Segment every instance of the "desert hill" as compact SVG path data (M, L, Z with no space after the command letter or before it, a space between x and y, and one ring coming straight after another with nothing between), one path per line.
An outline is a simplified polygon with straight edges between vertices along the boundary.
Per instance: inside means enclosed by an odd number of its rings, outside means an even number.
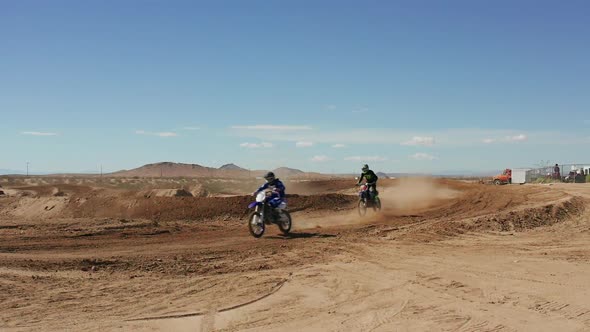
M289 178L302 175L306 172L304 172L298 169L296 169L285 167L279 167L273 171L277 177L282 178Z
M239 178L251 176L249 171L232 164L225 165L218 169L217 168L207 167L196 164L189 164L169 162L161 162L159 163L148 164L134 169L120 171L109 174L110 176L133 177L235 177Z
M232 163L228 164L226 164L220 167L219 166L219 170L232 171L248 171L248 170L241 167Z
M200 178L204 177L213 178L247 178L262 177L268 171L262 170L248 170L234 164L233 163L224 165L219 168L206 167L201 165L169 162L159 162L145 165L134 169L118 171L107 175L115 177L179 177ZM329 175L311 172L307 172L297 169L285 167L280 167L272 171L281 179L320 179L333 177Z

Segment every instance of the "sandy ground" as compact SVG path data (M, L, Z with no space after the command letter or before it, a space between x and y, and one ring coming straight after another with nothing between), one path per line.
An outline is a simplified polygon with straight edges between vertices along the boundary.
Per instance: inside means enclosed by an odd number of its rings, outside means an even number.
M354 201L321 193L316 197L296 199L300 210L293 214L295 228L291 236L281 236L273 226L261 239L252 239L239 215L240 198L205 201L201 198L151 198L144 202L126 192L117 196L97 189L59 188L65 195L53 196L56 190L28 188L35 196L0 198L0 331L118 331L519 331L590 331L590 208L590 185L564 184L549 186L488 186L447 181L407 180L382 188L385 211L361 219L355 214ZM154 206L174 204L184 207L187 201L208 206L207 213L185 212L191 220L164 213L149 219L138 209L126 218L117 218L119 208L133 203L154 212ZM236 204L235 213L209 218L216 208ZM92 211L100 211L102 217L91 217Z

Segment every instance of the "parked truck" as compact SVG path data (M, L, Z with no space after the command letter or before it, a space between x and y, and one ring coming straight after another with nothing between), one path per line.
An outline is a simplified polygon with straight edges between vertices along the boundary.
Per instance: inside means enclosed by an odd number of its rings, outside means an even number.
M505 169L502 174L501 174L494 176L492 182L496 185L508 184L512 183L512 170L510 169Z
M531 172L533 171L529 168L518 168L510 169L506 168L501 174L497 175L492 178L492 183L496 185L511 184L520 184L531 183L532 176Z

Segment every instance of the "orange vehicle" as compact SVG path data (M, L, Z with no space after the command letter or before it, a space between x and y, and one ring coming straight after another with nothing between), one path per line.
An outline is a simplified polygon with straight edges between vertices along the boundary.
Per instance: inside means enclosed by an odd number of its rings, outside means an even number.
M493 177L493 182L495 185L510 184L512 181L512 170L510 169L505 169L502 174L497 175Z

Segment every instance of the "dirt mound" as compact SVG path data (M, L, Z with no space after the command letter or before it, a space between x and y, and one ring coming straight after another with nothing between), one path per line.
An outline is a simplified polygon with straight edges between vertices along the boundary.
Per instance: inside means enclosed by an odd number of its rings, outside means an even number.
M178 188L139 190L128 189L96 188L85 186L64 184L28 186L11 189L14 193L7 195L13 199L6 202L0 208L0 215L11 217L44 218L50 215L46 212L51 210L51 217L76 218L116 217L127 218L142 218L156 220L194 220L229 219L242 217L247 206L253 200L251 196L224 195L224 188L232 188L238 184L221 180L211 183L207 183L208 187L202 184L187 183L186 187ZM337 194L305 196L288 194L289 208L295 211L304 210L329 210L333 211L353 207L357 197ZM45 198L63 198L57 205ZM212 188L217 190L212 193L208 190ZM249 189L254 185L247 183Z
M513 217L509 228L523 229L536 220L545 225L548 217L536 210L569 197L562 192L542 186L486 186L439 179L414 178L383 181L380 188L383 210L377 214L370 212L368 217L360 218L355 208L357 202L356 189L352 188L353 194L288 195L289 211L325 211L301 222L311 227L318 226L322 227L374 223L395 227L422 224L452 223L481 218L480 224L486 224L485 220L501 220ZM193 185L185 189L153 189L145 191L102 189L71 185L48 186L21 187L20 193L34 192L35 196L26 199L14 197L5 201L0 209L0 214L13 217L42 218L47 216L69 218L139 218L153 220L228 220L243 217L247 206L254 199L250 196L210 197L202 185ZM291 182L293 188L303 191L314 187L318 192L351 190L350 183L347 179L333 181ZM53 200L45 201L40 198L61 199L54 204ZM466 224L457 226L460 232L464 231ZM525 217L535 211L532 221ZM216 183L220 188L230 184ZM430 234L429 229L421 229Z
M79 185L63 184L56 185L38 185L19 187L13 189L23 192L29 192L32 196L43 197L49 197L53 196L55 197L73 195L79 195L88 193L94 190L92 187L84 185Z
M194 195L193 194L185 189L154 189L152 190L139 192L137 196L142 196L146 198L159 197L191 197Z
M17 197L9 203L7 208L0 211L0 215L8 214L10 217L30 219L31 218L38 219L58 217L61 216L68 205L68 199L64 197Z
M549 204L533 208L527 208L523 210L500 213L496 215L458 221L446 220L428 225L425 227L420 227L413 230L413 238L429 238L430 235L454 236L468 232L495 231L503 232L510 231L521 232L543 226L549 226L581 215L585 209L586 201L579 197L572 197L563 201L553 204ZM429 239L437 239L440 237L434 236Z
M113 196L103 197L98 196L85 199L71 200L67 207L63 209L62 216L78 218L102 218L106 217L117 218L140 218L154 220L222 220L240 218L244 216L247 211L247 207L254 199L250 196L214 197L164 197L160 196L144 197L117 197ZM287 195L289 210L293 211L308 210L312 211L349 209L353 207L357 197L337 194L324 195L310 196Z
M51 195L55 197L61 197L66 196L66 193L60 190L56 187L57 188L53 188L51 192Z
M494 216L488 216L476 219L468 229L471 230L485 230L508 231L523 231L537 227L551 225L582 214L585 210L586 202L583 198L576 196L556 203L534 208L529 208L519 211L512 211Z
M419 215L404 216L386 224L371 225L361 229L361 233L371 236L383 237L394 240L404 240L413 242L417 241L424 242L436 241L470 232L521 232L544 226L549 226L575 218L583 214L589 201L577 196L559 200L554 203L494 213L483 216L462 218L457 215L442 215L436 218L425 218Z
M344 214L334 214L304 221L307 227L328 226L361 225L360 233L370 236L386 237L392 239L407 239L413 241L431 241L468 232L495 231L522 231L540 226L549 225L563 221L583 213L585 201L579 197L570 195L546 186L507 186L503 187L472 184L446 180L423 178L410 178L393 182L390 187L380 189L380 195L383 205L382 211L378 213L368 212L367 216L361 218L355 210Z
M350 180L319 180L315 181L297 180L287 180L285 184L289 193L298 194L318 194L323 193L348 191L351 194L355 194L356 188L354 179Z

